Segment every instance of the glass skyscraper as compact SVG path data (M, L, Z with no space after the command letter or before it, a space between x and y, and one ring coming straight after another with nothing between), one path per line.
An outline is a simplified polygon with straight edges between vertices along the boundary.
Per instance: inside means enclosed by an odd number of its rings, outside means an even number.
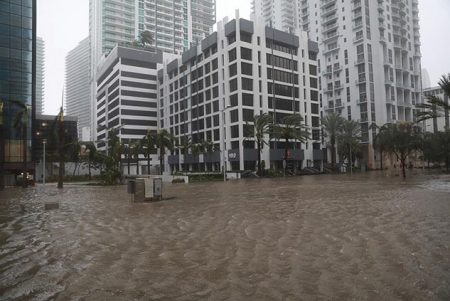
M0 170L6 174L15 175L25 170L33 171L32 158L32 132L35 110L36 38L36 0L0 0L0 109L1 113L0 124Z

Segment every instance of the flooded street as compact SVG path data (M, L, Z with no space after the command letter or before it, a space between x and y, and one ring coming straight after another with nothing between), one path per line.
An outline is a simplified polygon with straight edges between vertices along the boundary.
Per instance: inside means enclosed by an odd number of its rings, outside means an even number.
M53 184L26 189L14 188L0 192L0 300L450 300L450 175L413 176L404 182L398 177L386 177L380 173L373 172L362 175L315 176L280 179L256 179L236 181L165 185L163 193L166 200L152 203L129 203L125 187L96 187L69 185L59 192ZM44 210L45 202L59 202L59 209Z

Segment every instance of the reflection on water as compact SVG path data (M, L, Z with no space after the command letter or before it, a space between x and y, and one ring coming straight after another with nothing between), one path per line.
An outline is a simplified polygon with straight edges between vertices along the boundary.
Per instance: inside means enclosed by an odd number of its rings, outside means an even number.
M404 182L398 177L387 177L378 173L369 173L363 176L318 176L192 184L165 185L165 195L169 200L153 203L129 204L125 187L92 187L72 186L60 191L50 185L27 189L8 189L0 193L0 300L68 300L314 300L319 299L354 300L450 300L450 193L448 176L416 175ZM46 202L59 202L59 209L45 211Z

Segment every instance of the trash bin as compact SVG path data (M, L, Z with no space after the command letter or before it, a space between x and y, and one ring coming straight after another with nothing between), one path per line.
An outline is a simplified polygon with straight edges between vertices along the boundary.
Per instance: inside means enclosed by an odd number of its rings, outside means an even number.
M134 194L135 192L135 184L136 184L134 179L129 179L128 182L127 186L127 190L128 194Z

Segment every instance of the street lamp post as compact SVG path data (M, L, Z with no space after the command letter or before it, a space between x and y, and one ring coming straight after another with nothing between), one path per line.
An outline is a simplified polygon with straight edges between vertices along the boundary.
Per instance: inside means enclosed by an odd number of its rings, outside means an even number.
M225 126L225 109L223 109L222 112L222 135L223 147L222 151L223 161L223 178L225 183L226 181L226 156L225 151L226 153L226 147L225 134L226 130L224 124Z
M46 147L47 139L43 139L43 183L45 186L46 176Z

